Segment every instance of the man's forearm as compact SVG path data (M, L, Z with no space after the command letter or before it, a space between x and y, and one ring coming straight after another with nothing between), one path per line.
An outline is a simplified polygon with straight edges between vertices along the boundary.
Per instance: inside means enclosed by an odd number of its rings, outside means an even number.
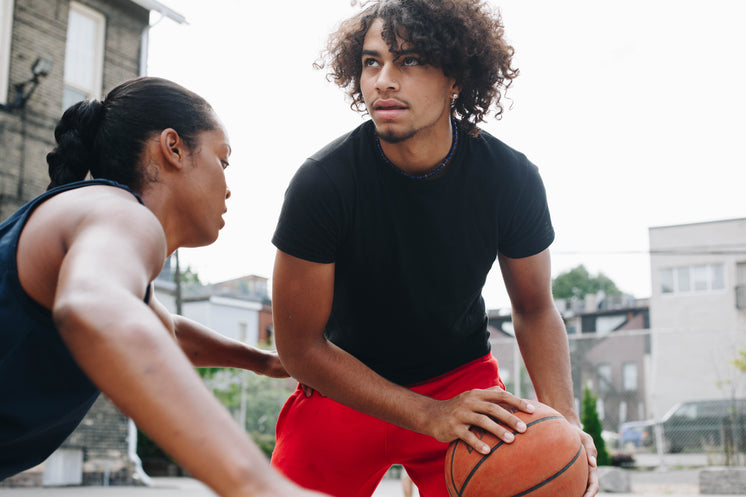
M565 328L562 319L553 307L540 312L536 312L526 315L514 314L514 323L516 336L524 362L531 378L538 400L555 408L568 418L571 422L580 424L575 407L568 342Z

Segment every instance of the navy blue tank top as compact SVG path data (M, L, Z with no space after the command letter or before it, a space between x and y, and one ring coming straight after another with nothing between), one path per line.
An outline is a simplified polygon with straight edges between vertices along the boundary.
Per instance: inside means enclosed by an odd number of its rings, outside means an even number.
M91 180L72 183L48 191L23 206L0 225L0 480L39 464L61 445L81 421L100 393L78 366L60 337L53 322L51 312L34 301L22 289L18 276L16 257L18 241L23 228L36 207L53 196L62 192L91 185L105 185L118 187L130 191L141 204L141 199L126 186L107 180Z

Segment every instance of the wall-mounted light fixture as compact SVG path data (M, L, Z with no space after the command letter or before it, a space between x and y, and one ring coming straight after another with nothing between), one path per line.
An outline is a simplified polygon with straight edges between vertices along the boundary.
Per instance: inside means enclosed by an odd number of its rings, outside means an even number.
M31 68L32 72L32 76L29 80L13 85L14 93L13 100L7 104L0 104L0 109L10 111L23 108L36 89L40 82L41 78L46 77L51 71L53 64L52 60L47 57L38 57L35 61Z

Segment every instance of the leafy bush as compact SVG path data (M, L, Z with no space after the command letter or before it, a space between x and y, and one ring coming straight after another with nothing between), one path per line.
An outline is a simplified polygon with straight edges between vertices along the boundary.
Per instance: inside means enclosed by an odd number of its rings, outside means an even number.
M584 390L582 416L581 421L583 425L583 429L592 437L598 452L597 459L598 466L607 466L611 463L609 454L606 448L604 439L602 437L602 425L596 407L597 401L597 397L591 393L590 389L587 386Z

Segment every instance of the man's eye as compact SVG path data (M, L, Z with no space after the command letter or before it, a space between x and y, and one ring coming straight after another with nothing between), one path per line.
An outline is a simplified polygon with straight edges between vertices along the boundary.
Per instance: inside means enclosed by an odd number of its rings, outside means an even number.
M420 60L416 57L411 56L407 56L402 59L402 65L405 66L414 66L419 65L421 64Z
M371 58L367 58L363 60L363 66L366 67L375 67L379 64L378 63L375 59Z
M228 168L229 164L227 161L221 161L222 166L224 170Z

